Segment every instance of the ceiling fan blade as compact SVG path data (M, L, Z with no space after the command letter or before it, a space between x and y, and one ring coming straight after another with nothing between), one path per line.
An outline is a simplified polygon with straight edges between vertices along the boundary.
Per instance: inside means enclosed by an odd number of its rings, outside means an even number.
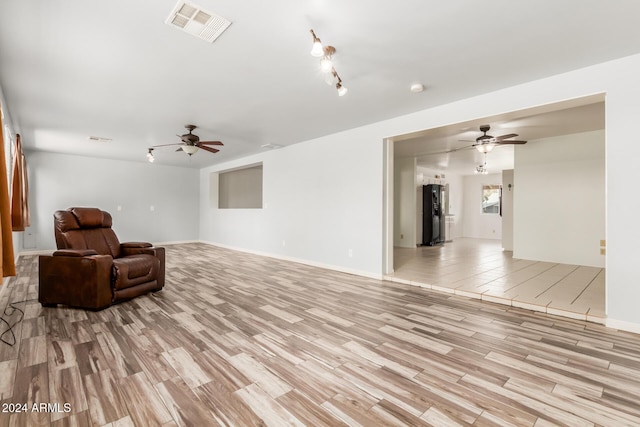
M528 141L518 140L505 140L503 141L497 141L497 144L501 145L512 144L526 144L527 142Z
M199 141L199 144L211 145L215 145L220 146L225 145L220 141Z
M199 148L206 151L213 153L215 153L219 152L219 150L214 148L212 148L205 146L200 146Z
M474 145L468 145L470 146L466 146L437 152L421 153L417 155L421 157L425 156L436 155L453 153L459 151L468 149L474 147Z
M445 152L446 153L451 153L459 151L468 149L476 147L475 146L475 144L471 144L473 145L470 145L458 148L451 149Z
M516 137L519 135L517 134L511 133L513 134L508 134L499 136L494 138L495 140L500 141L504 140L505 139Z
M169 144L155 145L151 147L153 148L169 146L184 145L183 143L171 143L173 144Z

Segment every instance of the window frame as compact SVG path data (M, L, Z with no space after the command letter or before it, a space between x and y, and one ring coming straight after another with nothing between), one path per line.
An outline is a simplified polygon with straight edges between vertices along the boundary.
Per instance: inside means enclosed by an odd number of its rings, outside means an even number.
M502 215L502 184L482 184L481 189L481 198L480 209L482 215ZM485 206L485 202L491 197L491 195L485 198L485 191L489 191L496 192L498 199L497 204L491 205L492 206L496 206L496 211L487 211Z

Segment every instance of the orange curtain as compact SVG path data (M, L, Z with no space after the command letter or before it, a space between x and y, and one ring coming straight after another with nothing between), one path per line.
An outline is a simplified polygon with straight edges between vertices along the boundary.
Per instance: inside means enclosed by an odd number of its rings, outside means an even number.
M28 201L28 184L26 164L26 160L22 151L20 135L18 134L16 139L13 162L11 202L11 209L12 231L24 231L30 224L30 215Z
M0 247L1 253L0 261L2 262L1 268L3 277L16 275L15 261L14 257L10 209L8 178L5 153L4 136L1 115L0 116L0 237L1 243Z

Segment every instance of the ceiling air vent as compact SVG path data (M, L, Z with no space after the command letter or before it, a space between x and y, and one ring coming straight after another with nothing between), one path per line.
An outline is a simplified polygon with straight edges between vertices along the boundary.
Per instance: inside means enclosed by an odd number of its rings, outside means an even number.
M90 136L87 138L91 141L100 142L109 142L113 140L110 138L95 136Z
M211 43L217 39L231 24L231 22L220 16L204 10L200 7L190 3L180 0L165 22L170 25Z

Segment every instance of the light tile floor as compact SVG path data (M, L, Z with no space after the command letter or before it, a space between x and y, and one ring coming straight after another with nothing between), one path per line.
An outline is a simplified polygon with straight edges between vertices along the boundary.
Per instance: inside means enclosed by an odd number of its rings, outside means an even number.
M384 278L388 280L416 285L436 290L568 317L601 323L605 322L605 268L516 259L510 251L502 251L500 240L470 239L457 239L442 246L411 248L394 248L394 273Z

